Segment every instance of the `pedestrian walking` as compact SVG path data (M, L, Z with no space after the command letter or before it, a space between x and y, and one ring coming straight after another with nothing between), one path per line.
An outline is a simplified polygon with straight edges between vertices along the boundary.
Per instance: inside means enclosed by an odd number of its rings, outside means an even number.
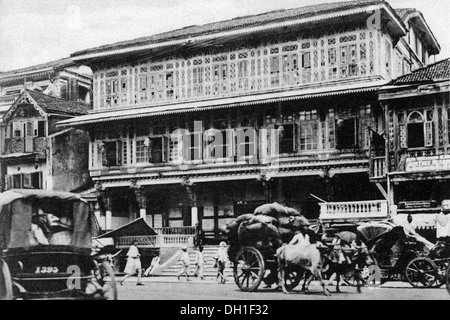
M200 246L197 253L195 262L196 266L196 269L194 275L196 277L200 277L201 280L205 280L204 275L205 263L206 263L203 252L203 247Z
M137 247L137 241L133 241L132 245L129 250L127 254L127 263L125 268L125 272L126 274L119 283L120 283L121 286L125 280L130 277L136 274L136 272L138 276L137 281L137 286L144 286L144 285L141 281L142 268L141 264L140 255L139 251Z
M216 261L216 266L218 269L218 273L216 278L219 283L221 284L225 284L226 280L224 273L226 266L228 260L227 245L225 242L221 242L219 246L219 248L214 257Z
M160 255L158 252L157 254L152 260L151 264L148 269L144 272L143 276L146 277L148 277L154 273L156 268L159 266L160 262Z
M190 260L189 255L187 251L187 247L184 247L183 246L181 255L179 257L178 261L180 261L182 262L182 266L177 276L178 280L180 280L180 278L182 275L186 275L187 279L187 281L190 281L189 274L189 270Z

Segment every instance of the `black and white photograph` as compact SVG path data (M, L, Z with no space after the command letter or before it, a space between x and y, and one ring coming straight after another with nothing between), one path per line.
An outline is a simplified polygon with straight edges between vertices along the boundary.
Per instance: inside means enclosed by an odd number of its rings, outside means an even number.
M152 303L152 310L167 309L177 318L217 318L239 316L276 317L279 302L298 305L299 301L390 300L450 300L450 36L450 2L446 0L209 0L0 0L0 300L144 300Z

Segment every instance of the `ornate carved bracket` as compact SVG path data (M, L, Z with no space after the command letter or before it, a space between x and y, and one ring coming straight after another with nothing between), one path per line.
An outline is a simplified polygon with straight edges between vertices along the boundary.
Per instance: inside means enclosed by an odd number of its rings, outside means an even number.
M273 202L273 184L272 177L262 174L257 180L262 184L264 196L266 197L266 201L269 203Z
M190 181L188 176L184 177L182 182L181 185L185 188L187 196L187 199L191 207L196 207L197 197L195 190L195 184Z
M100 209L104 215L105 213L106 215L106 211L112 211L111 198L107 189L103 187L102 183L98 180L95 184L95 188L99 193L98 201Z
M147 207L147 198L145 190L143 186L138 186L137 184L137 180L132 178L130 188L133 191L140 209L146 209Z

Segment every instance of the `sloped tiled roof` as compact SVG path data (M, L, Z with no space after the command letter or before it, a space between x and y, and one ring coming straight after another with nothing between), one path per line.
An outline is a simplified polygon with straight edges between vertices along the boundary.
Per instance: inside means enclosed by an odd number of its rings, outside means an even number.
M45 112L50 113L54 113L64 115L84 115L88 114L88 110L90 109L89 105L83 103L65 100L66 99L60 99L55 97L49 96L37 91L27 90L30 95L39 105Z
M50 68L55 69L59 69L68 67L76 65L76 63L69 57L70 58L65 58L33 66L23 68L4 72L0 72L0 78L6 78L26 73L31 73Z
M133 40L120 42L75 52L70 56L74 57L80 55L96 53L104 51L126 48L132 46L145 45L186 38L201 35L206 35L226 31L234 30L246 27L251 27L263 25L270 23L309 17L321 14L325 14L354 9L367 6L387 3L382 0L354 0L344 2L320 4L285 10L279 10L261 14L241 17L230 20L216 22L198 26L196 25L147 37L138 38Z
M441 81L450 80L450 58L440 61L425 67L421 68L410 73L400 77L396 79L389 84L393 85L402 85L420 83L438 82Z

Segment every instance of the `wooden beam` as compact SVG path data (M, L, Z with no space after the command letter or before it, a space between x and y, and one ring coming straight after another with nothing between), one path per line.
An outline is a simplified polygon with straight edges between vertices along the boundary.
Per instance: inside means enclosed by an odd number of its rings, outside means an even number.
M388 194L384 188L380 183L376 183L376 185L379 190L387 201L389 201L389 197Z

